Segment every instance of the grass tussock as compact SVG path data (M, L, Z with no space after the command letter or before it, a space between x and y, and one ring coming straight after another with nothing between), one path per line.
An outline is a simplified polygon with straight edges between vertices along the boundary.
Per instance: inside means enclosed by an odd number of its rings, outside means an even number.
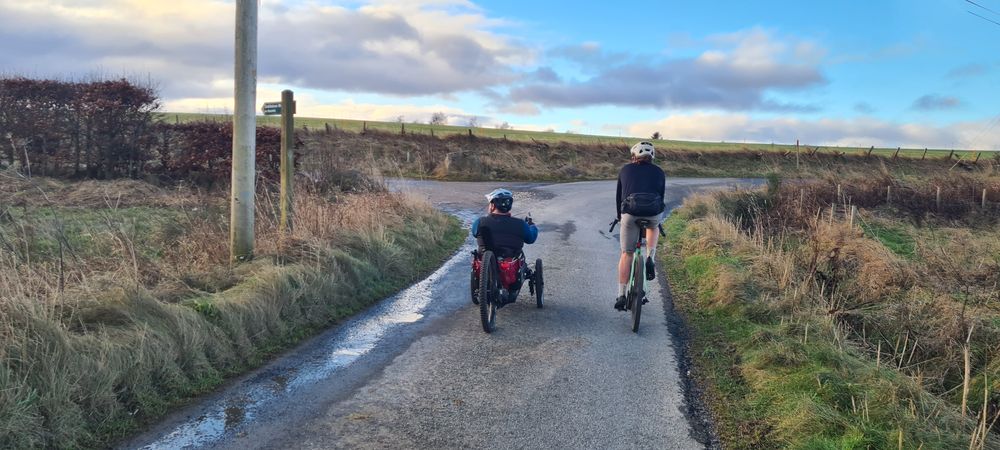
M223 195L208 196L185 190L168 191L136 181L69 183L37 178L29 180L11 172L0 173L0 415L0 448L83 447L106 445L165 412L182 399L208 391L224 379L261 363L271 354L401 288L434 267L465 238L456 221L441 214L422 201L374 189L342 190L340 180L319 180L321 185L301 190L295 199L296 227L287 235L278 234L274 194L263 188L258 198L257 259L237 266L228 265L228 214Z
M784 184L773 178L767 190L700 195L692 198L667 221L670 251L664 252L666 265L678 295L677 303L695 331L696 379L704 379L724 443L733 448L1000 448L994 425L1000 415L1000 308L999 209L993 204L949 197L952 206L937 208L936 185L951 194L995 185L996 178L955 175L951 179L911 180L897 178L822 180ZM887 202L885 185L893 185Z

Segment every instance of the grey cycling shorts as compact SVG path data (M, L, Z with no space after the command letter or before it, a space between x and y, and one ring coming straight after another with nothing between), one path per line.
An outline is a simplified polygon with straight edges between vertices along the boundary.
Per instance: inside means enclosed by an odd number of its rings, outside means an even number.
M630 252L634 251L636 241L639 236L640 228L634 223L638 219L647 219L651 221L651 227L655 228L662 220L663 213L652 216L634 216L622 213L620 223L621 228L620 237L621 252Z

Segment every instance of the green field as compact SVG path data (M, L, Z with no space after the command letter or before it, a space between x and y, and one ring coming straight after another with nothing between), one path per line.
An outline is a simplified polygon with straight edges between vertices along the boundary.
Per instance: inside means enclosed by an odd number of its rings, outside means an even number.
M323 129L328 125L332 128L357 133L365 129L389 132L401 132L439 136L466 135L471 130L474 136L522 141L559 142L586 144L631 145L638 137L623 137L477 127L472 128L459 126L353 120L347 119L315 118L296 117L296 126L312 129ZM657 148L665 150L712 151L735 151L740 150L790 152L796 151L795 144L710 142L659 139L651 140ZM201 120L229 120L232 116L217 114L183 113L172 113L166 112L159 115L167 122L183 122ZM868 147L847 147L823 146L816 151L827 153L865 154L869 151ZM925 153L925 149L899 149L899 156L922 158ZM279 116L257 116L259 124L279 126ZM942 157L952 153L951 149L927 149L926 157ZM963 159L976 159L978 151L956 150L953 155ZM894 148L875 148L871 154L892 155L898 150ZM817 147L803 144L798 150L804 154L813 151Z

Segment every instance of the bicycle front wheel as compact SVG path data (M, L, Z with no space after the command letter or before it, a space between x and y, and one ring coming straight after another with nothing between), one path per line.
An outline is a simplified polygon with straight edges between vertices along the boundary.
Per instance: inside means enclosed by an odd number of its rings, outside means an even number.
M494 331L496 327L496 319L497 305L499 301L500 282L498 268L498 264L494 255L491 251L486 251L483 255L481 262L480 279L480 285L478 291L480 314L482 326L486 333L490 333Z

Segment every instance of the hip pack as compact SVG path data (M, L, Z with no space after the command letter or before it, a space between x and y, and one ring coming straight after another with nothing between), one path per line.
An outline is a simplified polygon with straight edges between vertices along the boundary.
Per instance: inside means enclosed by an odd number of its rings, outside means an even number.
M621 213L642 217L654 216L662 213L664 209L663 198L659 194L653 193L635 193L629 195L622 201L621 208Z

